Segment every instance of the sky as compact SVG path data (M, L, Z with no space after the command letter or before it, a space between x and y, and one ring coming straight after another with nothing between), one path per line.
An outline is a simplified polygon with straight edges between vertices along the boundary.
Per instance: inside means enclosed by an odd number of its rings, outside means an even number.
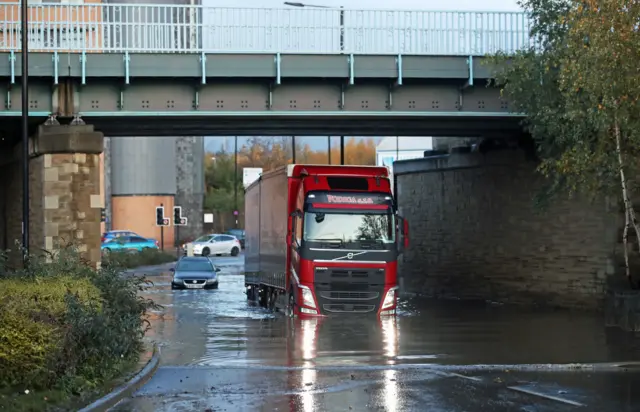
M377 9L447 11L522 11L515 0L448 0L444 2L417 0L395 0L391 1L373 0L351 0L347 1L333 0L312 0L302 3L335 7L343 6L349 9ZM285 7L283 1L273 0L202 0L203 6L234 7L272 7L276 8ZM234 137L205 137L205 145L208 151L219 151L224 143L228 150L233 150ZM298 137L295 144L308 144L315 150L327 147L326 137ZM240 147L247 138L239 138ZM332 145L339 141L332 137Z

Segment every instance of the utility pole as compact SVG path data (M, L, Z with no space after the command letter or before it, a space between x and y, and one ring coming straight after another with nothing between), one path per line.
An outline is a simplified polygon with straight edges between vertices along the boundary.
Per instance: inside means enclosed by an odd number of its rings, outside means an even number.
M344 142L344 136L340 136L340 164L343 165L344 165L345 157L345 152L344 154L345 149Z
M292 138L292 164L295 164L296 162L296 144L295 136L291 136Z
M327 137L328 151L328 164L331 165L331 136L329 136Z
M30 196L29 192L30 188L29 181L29 107L28 78L29 74L28 51L28 7L27 0L21 0L21 52L22 62L21 95L22 111L21 115L22 125L22 184L23 188L22 201L23 205L22 230L23 264L27 264L29 253L29 204Z
M238 226L238 180L238 136L235 136L234 145L234 203L234 208L235 228L239 227Z

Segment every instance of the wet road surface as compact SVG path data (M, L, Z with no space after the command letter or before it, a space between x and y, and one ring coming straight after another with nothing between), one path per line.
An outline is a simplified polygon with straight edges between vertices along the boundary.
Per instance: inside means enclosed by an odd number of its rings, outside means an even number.
M528 312L492 305L451 302L404 302L398 317L380 320L364 317L302 321L267 312L246 302L242 275L243 261L241 257L213 258L222 269L219 290L196 290L171 291L167 267L142 269L156 285L145 294L163 306L163 310L154 314L148 338L162 345L162 366L148 384L114 410L121 411L447 411L525 411L536 412L582 410L605 411L640 411L640 392L633 391L640 383L640 367L618 367L618 363L640 360L640 341L632 335L604 328L602 318L586 314Z

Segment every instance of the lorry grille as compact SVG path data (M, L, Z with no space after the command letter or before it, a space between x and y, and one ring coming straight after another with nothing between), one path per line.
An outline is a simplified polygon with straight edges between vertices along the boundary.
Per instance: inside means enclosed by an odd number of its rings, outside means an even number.
M372 312L376 309L376 305L356 304L323 304L323 309L328 312L336 313L340 312L359 313L363 313Z
M369 300L379 298L380 295L379 292L373 291L321 291L319 294L322 298L330 300Z
M316 267L314 273L314 286L319 307L323 313L377 313L380 306L385 284L385 268L326 267Z
M314 275L314 282L317 284L332 284L331 289L338 290L350 290L354 288L358 289L358 285L362 286L373 285L383 285L385 282L385 270L382 268L371 268L327 267L316 267ZM334 287L340 284L345 285L352 286L346 289Z

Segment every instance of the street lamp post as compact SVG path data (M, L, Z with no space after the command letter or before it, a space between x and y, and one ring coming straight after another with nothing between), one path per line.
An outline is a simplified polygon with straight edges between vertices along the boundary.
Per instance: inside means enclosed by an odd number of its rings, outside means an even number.
M339 27L340 31L339 40L340 54L344 54L345 44L345 18L344 7L340 5L339 10ZM299 2L293 2L285 1L284 5L295 7L304 8L304 7L313 8L332 9L332 7L321 5L308 4ZM344 136L340 136L340 164L344 166ZM295 162L295 153L294 155L294 164ZM329 164L330 162L330 156L329 158Z
M340 5L339 10L339 24L340 34L339 38L340 50L341 54L344 53L345 33L345 20L344 7ZM311 8L332 9L332 7L321 5L308 4L299 2L293 2L285 1L283 5L302 8L306 7Z
M21 95L22 111L21 115L22 125L22 184L23 188L22 201L23 205L22 228L23 261L26 265L29 253L29 186L29 139L28 122L29 118L28 93L28 7L27 0L21 0L21 52L22 62Z

